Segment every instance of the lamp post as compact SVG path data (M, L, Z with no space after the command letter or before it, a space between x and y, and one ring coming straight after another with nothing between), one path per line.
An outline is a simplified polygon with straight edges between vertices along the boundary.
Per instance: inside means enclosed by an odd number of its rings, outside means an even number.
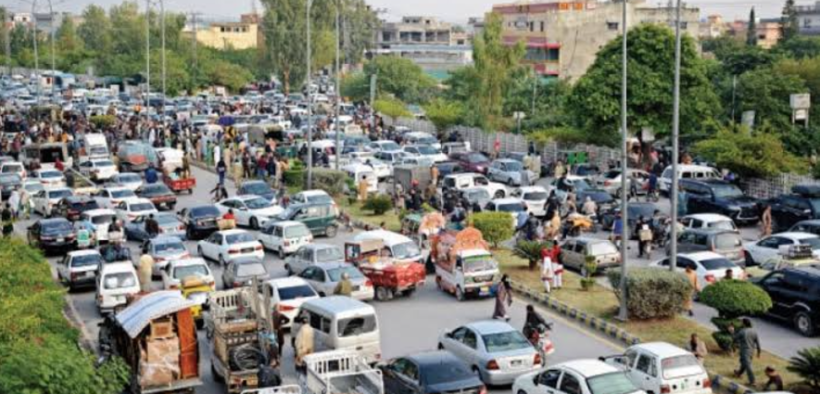
M628 247L628 204L627 200L628 194L628 179L627 175L628 167L628 140L627 117L627 63L627 35L628 31L627 26L627 0L623 0L622 19L622 75L621 98L621 131L622 135L621 190L621 241L620 245L621 259L620 302L620 307L618 319L622 321L628 321L626 279L627 275Z
M675 34L676 34L675 51L674 85L673 102L672 149L672 180L670 200L671 206L671 229L670 236L671 240L670 251L670 259L669 270L674 271L677 264L677 235L678 205L678 182L679 175L677 171L679 156L679 135L680 113L680 85L681 51L681 0L677 0L676 11Z
M341 102L340 81L340 14L341 0L337 0L336 4L335 22L336 34L335 75L336 102L335 115L335 167L337 171L340 169L340 160L341 152L340 148L341 134L339 121L340 119L340 106Z
M50 36L51 44L50 42L51 54L51 92L52 100L54 99L55 91L56 80L55 43L55 28L54 23L55 15L53 9L52 1L48 0L50 20Z
M166 98L166 40L165 17L164 0L159 0L160 4L160 12L161 34L161 46L162 50L161 54L161 58L162 74L161 72L162 84L163 108L164 111L165 100Z
M150 113L150 0L146 0L146 23L145 27L146 33L146 92L145 96L146 108L146 115Z
M37 25L35 16L37 0L33 0L32 5L32 9L31 13L32 17L32 33L34 53L35 70L36 98L36 102L39 107L40 102L41 90L41 77L39 67L38 37L37 32Z
M308 98L307 119L307 151L308 159L306 188L310 189L312 186L313 164L312 130L312 115L313 105L311 91L312 80L311 73L311 64L312 60L311 47L311 17L310 13L313 1L311 0L307 0L306 15L307 39L306 43L307 47L307 73L306 77L307 83L307 88L306 90Z

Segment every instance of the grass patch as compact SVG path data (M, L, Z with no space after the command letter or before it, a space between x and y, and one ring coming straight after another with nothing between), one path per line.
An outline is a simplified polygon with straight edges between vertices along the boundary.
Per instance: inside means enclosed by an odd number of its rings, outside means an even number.
M561 290L552 292L552 297L564 303L615 324L632 334L638 336L642 342L650 342L661 341L684 347L688 341L691 333L696 333L705 342L710 353L706 358L706 366L710 372L732 378L732 373L739 365L737 356L722 352L711 336L712 330L682 316L664 320L634 321L623 323L612 318L618 313L618 300L612 291L597 284L590 292L581 290L580 280L581 276L571 271L564 271L564 286ZM494 254L503 272L515 281L529 287L543 291L543 285L540 279L540 270L529 271L527 261L516 256L508 249L496 249ZM755 374L759 389L766 380L764 370L767 365L774 366L780 373L787 385L801 381L798 376L786 370L788 361L764 351L760 359L754 359ZM734 380L739 383L746 383L745 376Z
M370 211L366 211L361 208L362 204L363 203L355 201L352 204L346 196L343 196L336 199L340 209L350 215L351 219L358 219L374 227L378 227L383 223L385 223L387 229L396 232L400 232L401 228L401 224L398 216L393 209L389 210L381 215L375 215Z

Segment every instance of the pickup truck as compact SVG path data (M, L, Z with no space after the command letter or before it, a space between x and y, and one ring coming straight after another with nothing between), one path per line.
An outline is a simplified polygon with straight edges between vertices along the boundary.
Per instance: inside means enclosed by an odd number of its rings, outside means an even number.
M508 193L507 189L503 184L492 182L484 175L475 173L462 173L460 174L453 174L445 176L442 184L444 189L454 189L458 191L469 188L482 188L488 191L491 198L502 198L507 197Z
M342 393L351 394L385 394L381 370L370 367L362 357L357 352L348 350L339 350L316 353L305 356L306 374L300 381L303 393L308 394Z

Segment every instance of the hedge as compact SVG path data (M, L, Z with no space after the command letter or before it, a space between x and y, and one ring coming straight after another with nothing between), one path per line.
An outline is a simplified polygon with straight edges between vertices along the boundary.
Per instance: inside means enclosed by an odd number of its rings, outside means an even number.
M740 317L761 314L769 310L772 306L772 302L769 296L764 290L752 283L738 280L722 280L706 287L699 295L700 302L717 310L720 316L727 319L732 319Z
M692 287L684 274L656 268L632 268L627 270L627 281L626 285L627 297L627 308L630 318L643 320L657 318L668 318L676 315L683 311L686 301L691 297ZM612 269L607 271L607 275L616 295L620 300L622 295L620 291L621 277L620 269Z
M0 243L0 300L0 393L53 394L112 394L120 392L128 380L127 366L118 358L96 369L94 354L77 347L78 333L63 316L65 301L63 288L53 281L49 265L40 252L30 247L20 240L4 238Z
M300 189L304 189L304 180L306 173L304 165L301 161L297 160L293 160L290 165L288 170L284 171L283 175L283 179L285 183L288 187L292 187Z
M485 240L489 242L495 247L501 242L505 241L513 237L515 233L513 220L510 214L505 212L483 212L472 214L469 219L470 224L481 232Z
M392 200L389 195L381 194L369 196L365 201L362 207L363 210L373 211L375 215L381 215L388 211L393 207Z
M349 178L346 172L323 168L314 168L313 170L312 189L319 189L328 192L330 195L335 196L341 195L344 191L347 181ZM304 173L305 184L307 184L307 172ZM356 190L355 187L350 190Z

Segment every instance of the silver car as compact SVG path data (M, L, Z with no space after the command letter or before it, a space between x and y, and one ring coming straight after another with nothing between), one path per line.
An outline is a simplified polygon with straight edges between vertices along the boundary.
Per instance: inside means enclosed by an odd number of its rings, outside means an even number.
M466 325L444 334L439 339L438 349L449 351L461 360L472 369L477 371L481 380L487 385L503 385L512 383L518 376L537 370L541 367L541 356L519 330L515 329L508 323L500 321L481 321Z
M608 240L585 238L584 237L567 240L561 248L560 260L566 267L578 270L582 275L586 275L586 256L593 256L598 268L598 272L620 265L621 260L620 253L614 243Z
M158 236L144 242L141 253L148 254L154 259L155 263L152 269L152 276L159 276L170 261L186 259L191 257L183 242L178 237L172 236Z
M300 273L298 276L307 281L316 292L321 296L326 296L333 295L337 286L341 280L343 274L347 274L353 286L352 298L362 301L368 301L373 299L375 294L372 282L359 270L351 264L343 263L320 263L309 267Z
M288 275L299 274L310 266L320 263L343 263L345 259L344 254L341 248L335 245L314 243L300 247L294 254L286 258L284 266L287 271Z
M528 186L537 180L535 174L525 168L521 162L510 159L499 159L492 162L488 170L487 175L490 180L499 182L514 186Z

